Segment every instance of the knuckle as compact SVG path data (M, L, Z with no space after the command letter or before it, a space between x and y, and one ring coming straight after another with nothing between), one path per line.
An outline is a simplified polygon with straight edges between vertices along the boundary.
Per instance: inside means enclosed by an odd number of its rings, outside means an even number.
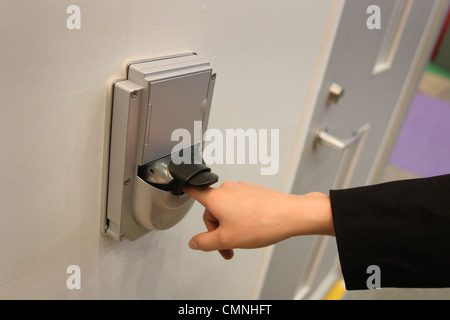
M234 186L235 183L233 181L227 180L228 181L224 181L221 186L222 187L224 187L225 188Z

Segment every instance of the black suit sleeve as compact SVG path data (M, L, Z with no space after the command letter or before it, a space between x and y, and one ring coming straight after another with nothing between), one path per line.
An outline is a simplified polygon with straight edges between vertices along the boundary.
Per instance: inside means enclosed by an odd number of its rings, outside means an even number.
M450 175L436 177L399 181L364 187L342 190L331 190L330 195L338 249L342 272L348 290L367 289L367 281L373 272L368 273L368 266L377 265L380 271L381 287L437 288L450 286Z

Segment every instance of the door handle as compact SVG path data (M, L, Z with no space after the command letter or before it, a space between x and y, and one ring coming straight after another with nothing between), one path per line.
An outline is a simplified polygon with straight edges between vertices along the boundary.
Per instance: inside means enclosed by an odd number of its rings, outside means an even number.
M357 130L351 137L344 139L339 138L328 133L326 129L319 130L316 135L314 146L316 149L320 145L326 146L338 151L344 152L344 157L338 170L334 183L333 188L343 188L347 187L353 174L353 171L359 159L360 152L364 144L365 138L370 128L369 122Z
M339 151L343 151L347 149L357 143L363 137L364 130L358 130L352 137L345 139L341 139L334 136L328 133L326 129L322 129L324 130L319 130L316 136L316 144L321 143L334 149Z

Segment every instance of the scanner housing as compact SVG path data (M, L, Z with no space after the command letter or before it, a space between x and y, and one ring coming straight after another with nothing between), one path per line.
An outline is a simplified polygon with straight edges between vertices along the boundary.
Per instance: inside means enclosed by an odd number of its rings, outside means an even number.
M216 77L209 62L194 53L180 54L133 62L127 65L126 78L114 82L112 104L106 213L104 219L103 232L118 240L135 240L152 230L166 230L179 223L192 207L194 200L182 191L185 186L206 187L218 181L218 177L205 165L201 156L202 136L207 127ZM187 157L179 157L184 152L191 152L191 161L178 162L173 160ZM178 129L182 131L184 139L175 134ZM195 125L200 123L200 129Z

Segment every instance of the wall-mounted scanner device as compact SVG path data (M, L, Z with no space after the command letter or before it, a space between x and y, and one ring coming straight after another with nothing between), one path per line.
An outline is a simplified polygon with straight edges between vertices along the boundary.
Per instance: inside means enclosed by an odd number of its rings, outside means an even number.
M192 207L194 200L182 191L186 184L198 187L206 187L218 181L218 177L204 164L201 154L202 136L207 127L216 76L208 61L193 53L188 53L134 62L127 65L127 78L113 83L113 91L107 200L103 231L117 240L135 240L151 230L165 230L177 224ZM181 139L172 135L178 128L190 133L190 139ZM195 123L201 123L201 130L195 130Z

